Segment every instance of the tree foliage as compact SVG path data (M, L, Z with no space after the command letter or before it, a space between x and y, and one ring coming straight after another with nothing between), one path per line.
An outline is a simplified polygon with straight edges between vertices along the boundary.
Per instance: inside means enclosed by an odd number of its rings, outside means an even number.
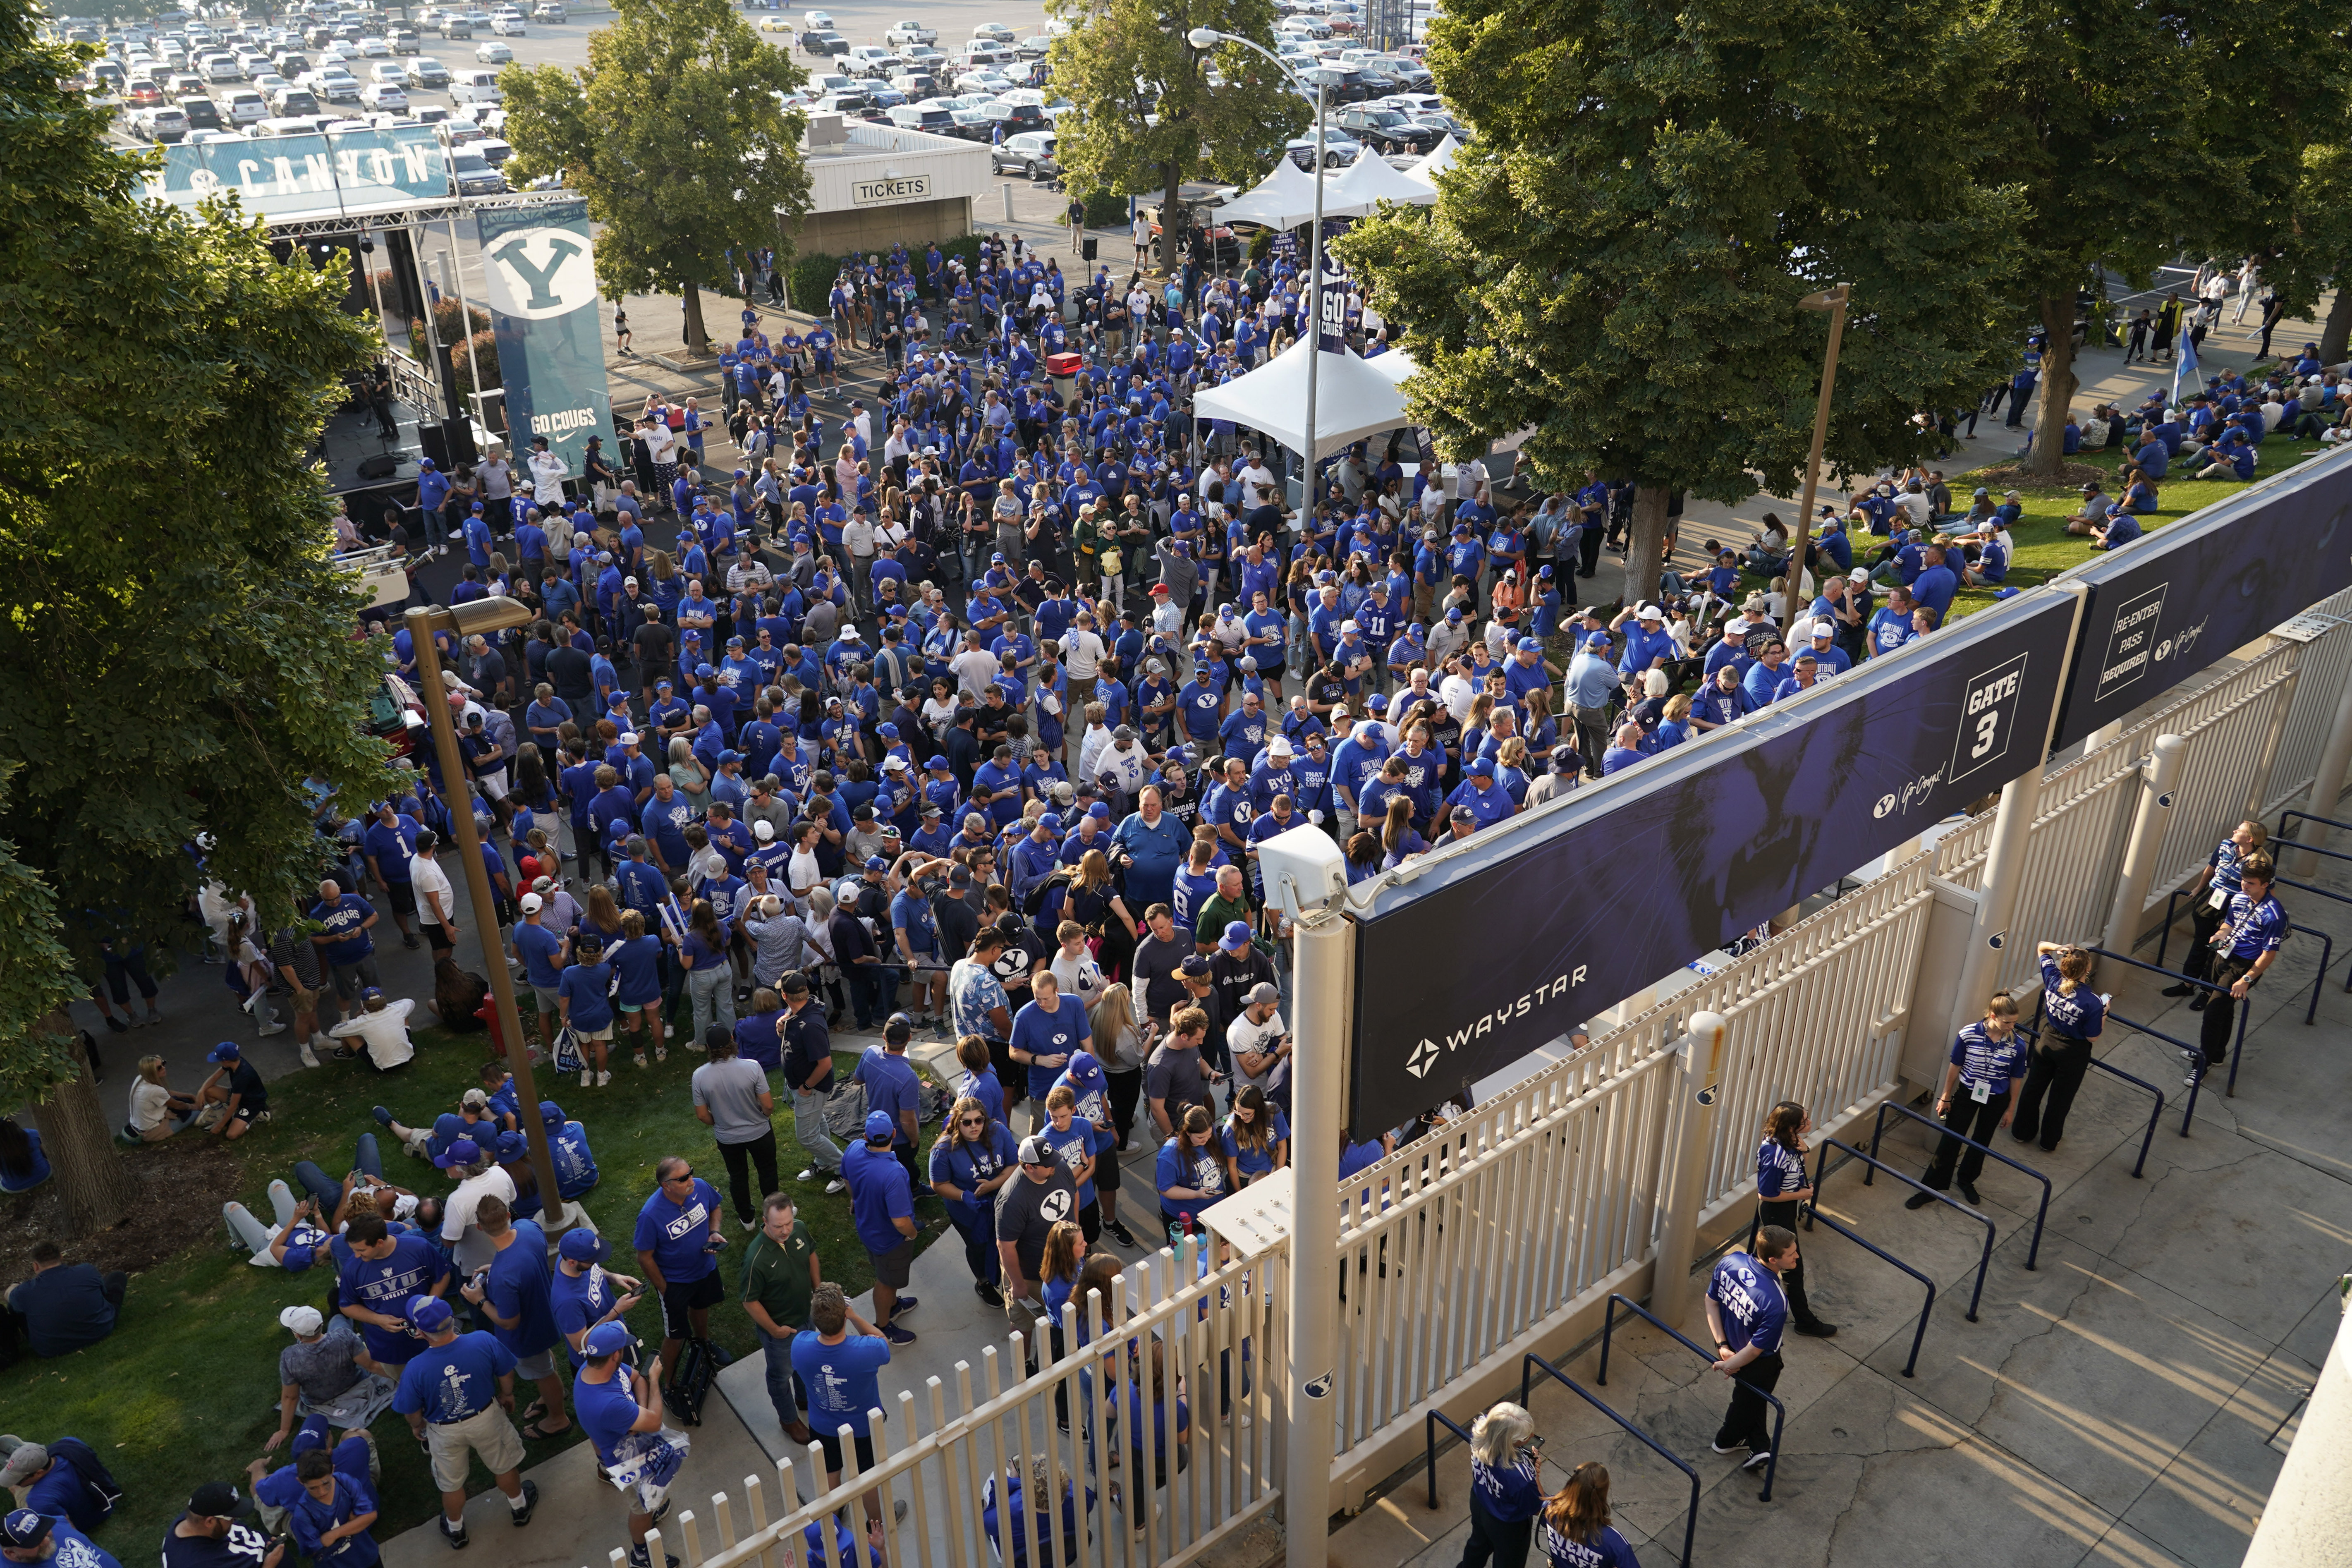
M2258 256L2292 310L2308 305L2318 278L2292 264L2292 235L2304 146L2341 124L2344 61L2340 25L2315 0L1988 0L1980 14L1991 67L1980 79L1982 114L1999 130L1998 171L2023 199L2013 298L2022 321L2041 325L2049 340L2040 383L2040 429L2061 427L2076 387L2071 336L2078 293L2113 271L2145 288L2158 267L2186 251L2192 258ZM2037 442L2032 465L2052 472L2063 458L2059 442Z
M1384 211L1337 244L1423 367L1407 386L1412 406L1452 456L1531 426L1522 454L1547 484L1578 484L1585 468L1636 483L1636 536L1626 567L1628 597L1654 594L1670 491L1731 501L1755 490L1795 494L1808 448L1828 321L1798 300L1839 280L1854 286L1827 448L1832 468L1856 471L1916 457L1930 445L1910 416L1974 400L1993 369L2015 204L1976 174L1981 131L1963 103L1931 100L1907 83L1964 84L1980 54L1966 20L1933 0L1454 0L1433 26L1430 61L1442 90L1479 132L1444 177L1434 208Z
M252 893L267 923L289 920L320 861L306 778L364 800L382 779L384 747L362 731L382 660L353 637L354 580L331 562L330 496L308 456L341 375L368 358L368 333L341 310L343 266L276 261L263 232L226 200L197 216L139 200L142 164L104 144L108 115L61 86L93 52L44 40L24 0L0 3L0 550L11 566L0 594L0 767L9 789L0 806L0 885L11 929L0 947L0 1093L35 1097L75 1080L56 1045L61 949L90 974L100 940L163 943L205 874ZM207 868L187 852L201 833L212 838ZM107 1169L76 1151L61 1168Z
M508 67L500 75L513 153L507 173L520 183L553 174L585 197L590 215L599 225L595 268L608 296L661 292L683 297L690 341L705 342L698 289L729 275L727 254L773 246L782 265L792 249L782 229L810 210L810 180L799 150L804 117L782 109L778 96L800 87L804 75L783 52L769 46L725 0L616 0L615 19L590 37L588 67Z
M1248 186L1262 179L1312 111L1264 58L1230 44L1205 53L1190 47L1188 32L1202 26L1272 45L1275 7L1266 0L1047 0L1048 14L1069 26L1049 47L1052 85L1076 106L1057 122L1057 153L1072 188L1132 195L1157 191L1171 207L1182 183L1203 177ZM1213 63L1223 85L1212 87L1207 71Z

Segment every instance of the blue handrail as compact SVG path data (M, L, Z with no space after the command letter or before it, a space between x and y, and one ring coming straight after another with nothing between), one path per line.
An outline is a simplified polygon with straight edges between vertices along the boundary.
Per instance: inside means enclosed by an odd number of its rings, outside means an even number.
M1433 1510L1440 1506L1435 1467L1437 1456L1436 1442L1436 1428L1441 1424L1456 1435L1465 1446L1473 1441L1472 1434L1433 1406L1427 1414L1424 1424L1427 1458L1427 1479L1428 1505Z
M1596 1381L1605 1387L1615 1318L1620 1304L1674 1339L1712 1367L1717 1358L1625 1296L1612 1292L1607 1304L1602 1344ZM1766 1400L1775 1411L1772 1436L1772 1454L1767 1464L1766 1478L1759 1501L1770 1501L1784 1431L1786 1412L1784 1404L1774 1394L1736 1376L1733 1381Z
M1874 1157L1879 1152L1885 1117L1890 1111L1912 1119L1936 1131L1941 1136L1949 1136L2039 1181L2043 1190L2036 1217L2033 1236L2025 1267L2028 1271L2037 1270L2038 1249L2053 1190L2049 1177L2017 1160L1972 1139L1955 1133L1945 1124L1906 1105L1889 1100L1881 1101L1874 1127L1871 1152ZM1865 1185L1874 1184L1874 1172L1865 1173Z
M2166 1096L2157 1086L2126 1072L2093 1055L2089 1059L2090 1066L2147 1090L2154 1097L2155 1103L2132 1173L2136 1180L2142 1177L2154 1134L2165 1109ZM2038 1044L2040 1032L2037 1026L2043 1016L2042 997L2038 993L2033 1025L2020 1024L2019 1030ZM2108 1016L2111 1020L2137 1031L2141 1027L2110 1012ZM2185 1116L2179 1137L2189 1136L2189 1120ZM2175 1041L2184 1051L2192 1048Z
M1519 1404L1527 1405L1531 1389L1531 1371L1537 1367L1570 1389L1648 1447L1684 1472L1690 1481L1690 1500L1686 1512L1685 1545L1680 1558L1685 1568L1689 1568L1701 1494L1700 1479L1695 1468L1538 1354L1528 1352L1523 1358Z
M1975 1286L1965 1318L1971 1322L1978 1321L1980 1299L1995 1237L1995 1225L1990 1217L1853 1146L1834 1139L1823 1139L1819 1147L1814 1182L1814 1204L1817 1208L1821 1188L1826 1171L1827 1150L1836 1148L1872 1168L1873 1173L1881 1171L1917 1191L1926 1194L1966 1217L1984 1225L1985 1236Z
M2218 994L2226 993L2227 989L2211 982L2137 960L2098 946L2090 946L2084 950L2096 955L2171 978ZM2225 1088L2225 1097L2234 1098L2234 1083L2242 1052L2250 1009L2240 1006L2236 1012L2236 1032L2228 1057L2230 1070ZM2192 1086L2191 1107L2207 1070L2200 1066L2194 1073L2198 1082ZM2170 1038L2143 1026L2135 1026L2143 1031L2165 1038ZM2190 1047L2184 1045L2183 1049L2195 1049L2200 1062L2204 1059L2201 1047ZM2108 1016L2116 1017L2111 1008Z
M1804 1226L1810 1233L1816 1220L1830 1225L1832 1228L1875 1255L1884 1261L1912 1276L1926 1287L1927 1296L1915 1330L1913 1343L1903 1372L1905 1378L1913 1377L1927 1326L1931 1318L1937 1294L1937 1287L1931 1278L1895 1257L1832 1216L1819 1212L1817 1205L1809 1203L1803 1207Z

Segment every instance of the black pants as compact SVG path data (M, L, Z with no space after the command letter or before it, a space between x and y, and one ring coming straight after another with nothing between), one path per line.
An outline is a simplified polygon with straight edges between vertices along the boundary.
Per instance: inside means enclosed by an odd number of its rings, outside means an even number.
M1980 1103L1971 1098L1969 1087L1964 1081L1956 1087L1950 1107L1942 1120L1948 1130L1922 1179L1927 1186L1940 1192L1952 1185L1956 1161L1959 1184L1972 1186L1981 1173L1987 1157L1984 1150L1963 1142L1964 1138L1989 1144L2011 1100L2011 1091L2005 1088ZM2063 1110L2057 1114L2063 1125Z
M1127 1145L1136 1121L1136 1109L1140 1097L1144 1076L1141 1071L1107 1070L1108 1090L1113 1122L1120 1145Z
M1595 575L1602 545L1604 529L1588 527L1580 529L1578 576L1590 578Z
M2192 907L2193 933L2189 952L2183 964L2182 973L2194 979L2210 979L2218 958L2211 943L2226 917L2226 909L2217 910L2210 908L2210 890L2200 897Z
M2091 1055L2091 1042L2053 1031L2032 1050L2027 1078L2019 1094L2011 1131L2018 1142L2036 1142L2043 1151L2053 1150L2063 1138L2066 1116L2086 1071Z
M1571 708L1578 748L1584 760L1588 774L1594 778L1601 777L1601 759L1612 737L1611 716L1607 709Z
M2224 989L2209 994L2210 999L2202 1016L2200 1042L2209 1066L2218 1066L2228 1060L2239 1002L2227 990L2248 973L2254 959L2231 956L2219 960L2219 969L2211 982Z
M1769 1451L1771 1441L1767 1401L1761 1396L1774 1389L1784 1367L1781 1356L1778 1352L1764 1354L1738 1370L1726 1416L1714 1442L1719 1447L1744 1446L1758 1453Z
M730 1188L737 1215L748 1225L759 1221L761 1202L766 1194L778 1191L777 1144L772 1128L760 1137L744 1143L719 1143L718 1149L728 1172ZM749 1188L747 1165L756 1166L760 1184L755 1192Z
M1496 1519L1486 1509L1479 1494L1474 1489L1470 1500L1470 1530L1459 1568L1482 1568L1491 1560L1496 1568L1524 1568L1531 1541L1534 1520L1505 1521Z
M1779 1277L1790 1306L1790 1320L1793 1324L1809 1325L1818 1321L1807 1299L1801 1248L1798 1266ZM1759 1203L1759 1224L1765 1226L1777 1226L1794 1232L1797 1227L1799 1203L1765 1200Z

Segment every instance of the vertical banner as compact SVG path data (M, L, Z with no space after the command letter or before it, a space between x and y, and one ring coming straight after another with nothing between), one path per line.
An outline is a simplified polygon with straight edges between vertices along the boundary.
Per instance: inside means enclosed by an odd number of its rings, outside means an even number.
M1347 307L1351 286L1346 276L1328 274L1327 262L1327 274L1319 282L1316 290L1318 304L1317 346L1319 352L1337 354L1346 353Z
M591 232L583 200L523 207L481 207L476 215L511 442L520 464L532 438L544 436L572 478L580 478L587 439L602 435L609 453L618 445L612 423Z

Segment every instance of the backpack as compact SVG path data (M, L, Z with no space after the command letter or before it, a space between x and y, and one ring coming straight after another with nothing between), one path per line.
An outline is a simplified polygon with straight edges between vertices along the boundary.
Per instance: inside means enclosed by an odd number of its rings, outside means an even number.
M103 1463L87 1443L78 1437L61 1436L45 1445L53 1458L62 1458L70 1466L103 1517L110 1517L123 1495L121 1488Z

